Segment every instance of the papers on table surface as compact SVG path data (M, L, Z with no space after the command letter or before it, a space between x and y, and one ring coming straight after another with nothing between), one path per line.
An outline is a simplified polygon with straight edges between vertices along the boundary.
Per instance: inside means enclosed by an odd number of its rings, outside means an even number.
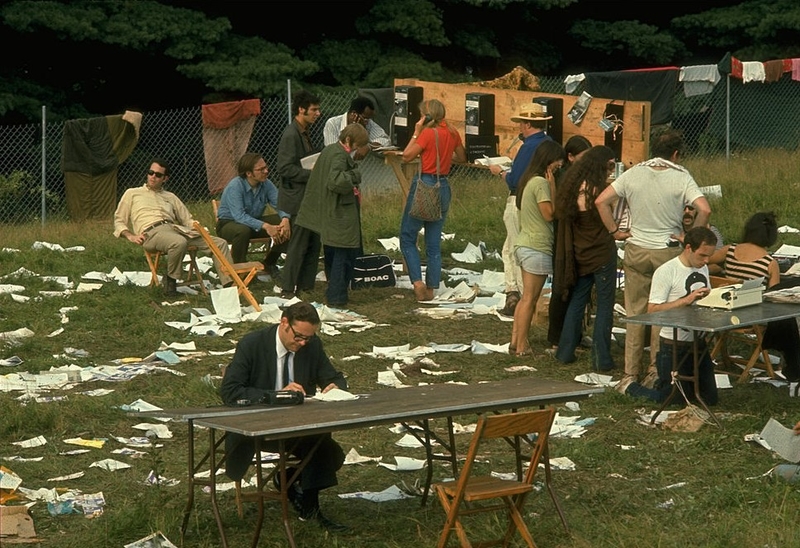
M359 397L345 390L337 388L334 388L325 393L319 392L311 399L319 401L331 402L338 401L349 401L357 399Z

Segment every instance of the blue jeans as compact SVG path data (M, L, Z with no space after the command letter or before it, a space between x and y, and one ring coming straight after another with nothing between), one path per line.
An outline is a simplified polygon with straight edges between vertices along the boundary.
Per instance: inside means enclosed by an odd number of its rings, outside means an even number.
M649 389L636 382L631 383L625 392L631 396L648 398L658 403L664 402L670 394L672 389L671 385L673 361L673 349L677 350L678 370L681 375L689 376L693 375L693 361L691 343L674 345L662 338L656 362L658 377L654 384L653 389ZM699 365L699 392L702 399L709 405L715 405L718 401L718 396L714 372L713 364L707 352L703 341L698 341L698 349L703 355ZM689 381L681 381L682 389L689 399L693 399L694 391L693 383Z
M575 350L581 342L582 332L582 322L586 306L591 294L592 286L596 287L597 307L593 333L592 362L594 369L604 371L612 369L614 364L611 354L611 336L613 320L613 310L615 299L616 265L616 256L613 259L592 274L579 277L572 291L555 357L561 362L568 363L575 361Z
M335 305L342 306L348 304L348 288L353 275L353 270L355 259L359 254L359 248L345 248L328 246L324 246L326 267L327 285L326 297L328 305L334 306Z
M421 174L421 182L416 175L411 187L401 222L400 233L400 248L405 260L411 282L422 281L420 252L417 247L417 238L420 231L424 226L425 232L425 247L427 259L426 277L425 281L428 288L438 288L441 280L441 240L442 228L448 211L451 198L451 191L446 177L440 177L440 190L442 213L442 218L437 221L427 222L410 217L409 212L418 183L434 186L437 176L429 174Z

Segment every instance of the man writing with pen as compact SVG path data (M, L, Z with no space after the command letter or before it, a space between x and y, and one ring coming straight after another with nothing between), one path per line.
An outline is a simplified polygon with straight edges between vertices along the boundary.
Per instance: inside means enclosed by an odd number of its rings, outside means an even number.
M226 370L219 392L225 404L234 406L240 401L262 402L272 391L283 390L299 392L308 397L314 396L318 387L324 393L334 388L347 389L347 383L343 375L332 366L317 335L320 320L316 310L310 303L298 302L285 309L278 324L249 333L238 344L232 361ZM292 454L301 460L310 454L310 459L297 480L287 488L289 500L302 521L314 520L327 530L333 532L347 531L348 527L329 519L320 512L319 491L337 485L336 473L344 463L344 452L330 433L286 439L286 447L292 447ZM229 432L226 439L226 472L231 479L238 480L244 476L252 460L255 451L253 439ZM267 442L261 445L266 451L278 450L278 442ZM287 470L287 477L294 475L294 470Z

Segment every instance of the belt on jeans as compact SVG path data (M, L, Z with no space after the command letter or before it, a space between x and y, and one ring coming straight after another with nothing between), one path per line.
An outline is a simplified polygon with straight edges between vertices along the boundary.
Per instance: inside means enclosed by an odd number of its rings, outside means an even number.
M142 232L145 233L151 230L156 227L166 224L171 223L171 221L169 220L161 220L145 228Z

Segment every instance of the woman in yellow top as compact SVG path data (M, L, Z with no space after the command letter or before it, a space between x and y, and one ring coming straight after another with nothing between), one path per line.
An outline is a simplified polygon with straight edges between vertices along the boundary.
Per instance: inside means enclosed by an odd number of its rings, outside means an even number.
M553 227L555 192L555 173L562 165L565 159L564 149L555 141L545 141L538 146L529 165L520 180L516 196L519 213L519 233L514 245L515 256L522 269L523 287L522 296L515 310L511 342L508 352L515 352L518 357L533 354L527 338L534 310L547 276L553 273L553 253L554 231Z

